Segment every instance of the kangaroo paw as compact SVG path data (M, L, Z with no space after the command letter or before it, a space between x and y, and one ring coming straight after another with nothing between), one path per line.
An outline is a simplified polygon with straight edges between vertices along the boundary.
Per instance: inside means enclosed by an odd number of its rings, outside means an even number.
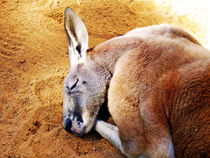
M103 137L108 140L111 144L117 148L123 153L125 154L121 144L121 140L120 140L118 132L118 128L115 126L111 124L100 120L96 120L95 127L94 127L97 132Z

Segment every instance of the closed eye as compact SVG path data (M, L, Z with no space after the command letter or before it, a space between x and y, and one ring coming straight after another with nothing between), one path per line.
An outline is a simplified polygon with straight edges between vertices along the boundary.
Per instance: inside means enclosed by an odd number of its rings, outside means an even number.
M77 79L77 80L72 86L70 89L71 90L73 90L76 86L79 81L79 79Z
M74 90L76 86L79 81L79 79L75 80L77 81L71 86L72 87L66 86L68 93L69 94L71 94L73 90L73 88Z

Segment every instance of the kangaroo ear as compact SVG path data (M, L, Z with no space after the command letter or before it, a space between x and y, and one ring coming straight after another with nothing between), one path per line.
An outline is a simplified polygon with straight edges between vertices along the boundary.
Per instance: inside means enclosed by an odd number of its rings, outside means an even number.
M72 66L77 63L84 60L86 57L86 51L88 48L88 35L87 30L84 24L80 18L74 13L72 9L68 8L65 9L64 25L67 37L68 48L70 60L71 66Z

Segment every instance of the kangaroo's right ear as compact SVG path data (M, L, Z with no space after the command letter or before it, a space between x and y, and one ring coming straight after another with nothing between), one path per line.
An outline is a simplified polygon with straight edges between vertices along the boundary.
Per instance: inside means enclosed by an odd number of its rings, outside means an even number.
M74 13L72 9L68 8L65 9L64 25L67 37L68 47L69 54L71 66L72 66L77 63L85 60L86 56L86 51L88 48L88 35L87 30L84 24L80 18Z

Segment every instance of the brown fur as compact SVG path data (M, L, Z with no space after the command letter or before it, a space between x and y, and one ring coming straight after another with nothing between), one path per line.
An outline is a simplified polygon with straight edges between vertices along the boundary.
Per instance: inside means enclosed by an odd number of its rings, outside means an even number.
M133 155L139 155L142 153L151 152L150 150L152 143L155 148L172 134L172 138L174 145L176 156L181 157L185 155L188 157L196 157L204 153L208 153L209 145L209 141L206 136L210 132L208 128L210 121L209 116L210 92L210 59L208 59L210 53L206 50L197 45L198 43L195 39L184 31L178 32L180 30L170 31L164 33L153 35L152 27L143 33L148 36L141 38L141 34L137 34L140 38L132 37L119 37L95 48L93 56L99 57L104 60L99 63L106 62L110 64L110 70L113 74L111 81L108 95L109 107L110 112L119 130L120 137L123 143L124 148ZM163 25L156 28L156 31L164 29L169 29L172 27ZM129 148L129 141L135 141L135 145ZM154 37L150 39L147 38L151 33ZM115 59L117 61L114 67ZM190 41L196 42L192 44Z
M87 33L84 39L79 30L83 29L83 35L85 35L85 27L82 27L82 21L68 8L65 13L65 25L72 22L76 28L70 28L66 25L69 48L72 65L72 69L65 82L64 91L64 124L65 128L69 127L68 123L70 118L72 123L73 132L79 135L89 132L92 127L97 115L101 104L107 96L109 111L117 127L99 121L95 123L95 129L123 152L127 157L173 157L175 153L175 157L209 157L208 153L210 148L209 136L210 132L210 119L209 115L210 95L210 52L200 46L197 40L183 30L166 24L147 27L133 30L122 36L114 38L88 50L88 54L82 53L78 55L77 49L75 48L78 43L82 46L82 43L76 39L81 39L86 47L87 43ZM72 94L69 87L74 87L80 94ZM78 118L85 120L78 125ZM75 114L75 109L81 109ZM85 85L80 82L85 80Z

